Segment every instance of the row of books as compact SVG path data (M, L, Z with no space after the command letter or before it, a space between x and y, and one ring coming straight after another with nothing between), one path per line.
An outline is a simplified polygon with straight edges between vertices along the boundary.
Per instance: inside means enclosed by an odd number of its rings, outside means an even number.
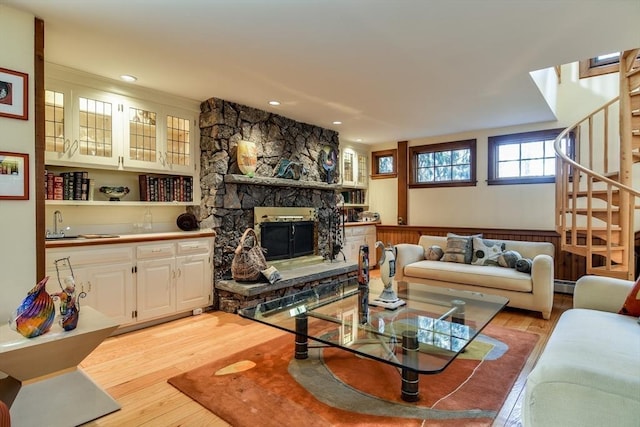
M170 202L174 201L183 202L193 202L193 178L188 176L161 176L139 175L139 180L140 200L145 201Z
M76 171L74 172L64 172L56 175L52 172L47 172L45 184L46 190L46 200L88 200L89 196L89 191L90 181L87 171Z

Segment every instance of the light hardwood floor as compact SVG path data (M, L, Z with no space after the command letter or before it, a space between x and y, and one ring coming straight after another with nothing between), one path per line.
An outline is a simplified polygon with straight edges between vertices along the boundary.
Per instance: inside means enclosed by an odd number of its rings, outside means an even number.
M152 327L112 337L104 342L81 363L82 369L120 403L122 409L92 422L86 426L227 426L228 424L211 413L167 383L168 378L214 360L287 333L244 319L234 314L213 311L197 316L189 317ZM545 345L561 313L572 306L571 295L555 294L552 316L549 321L543 320L539 314L513 309L505 309L491 322L508 328L538 333L540 338L495 421L494 426L519 426L523 391L526 377L531 370Z

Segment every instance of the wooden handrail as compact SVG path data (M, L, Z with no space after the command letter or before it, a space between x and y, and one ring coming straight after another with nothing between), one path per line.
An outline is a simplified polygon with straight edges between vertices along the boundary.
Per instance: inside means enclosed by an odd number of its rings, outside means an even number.
M635 199L640 196L640 191L631 187L632 139L629 119L631 115L629 79L631 72L628 57L635 58L640 50L626 52L621 56L620 95L563 130L554 141L554 148L557 154L556 177L556 231L560 234L561 249L581 255L586 257L587 273L630 279L634 279L634 217L637 209ZM619 182L595 171L595 160L604 160L602 170L608 175L611 171L609 156L610 143L609 138L610 124L614 123L609 111L617 102L620 116L620 155L618 173ZM575 134L574 159L562 150L562 140L568 137L571 132ZM593 253L605 258L604 265L593 266ZM606 203L604 208L594 206L594 194L597 190L599 204ZM606 189L594 190L595 182ZM604 226L594 226L594 221L604 222ZM600 115L604 117L601 124Z

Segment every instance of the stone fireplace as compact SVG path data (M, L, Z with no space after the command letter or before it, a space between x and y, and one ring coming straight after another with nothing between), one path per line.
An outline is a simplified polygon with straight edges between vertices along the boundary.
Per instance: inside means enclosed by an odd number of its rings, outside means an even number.
M214 254L215 279L231 278L230 269L234 251L242 234L249 227L260 228L255 218L255 208L314 208L314 254L329 259L332 246L330 239L332 220L336 214L336 201L339 178L337 170L328 177L321 163L321 152L327 148L338 151L339 141L337 132L293 120L268 112L219 99L213 98L202 103L200 119L201 180L202 199L198 208L188 208L199 219L201 228L212 228L217 232ZM236 159L239 140L247 140L256 143L258 156L255 175L251 177L241 174ZM299 180L276 178L276 169L281 158L302 163L302 175Z

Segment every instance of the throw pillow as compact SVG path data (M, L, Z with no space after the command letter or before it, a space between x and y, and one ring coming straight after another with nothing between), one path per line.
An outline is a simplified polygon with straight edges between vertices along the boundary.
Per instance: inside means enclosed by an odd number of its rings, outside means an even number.
M516 251L510 250L502 253L498 258L498 262L500 266L508 268L516 268L516 262L522 258L521 254Z
M498 258L503 252L505 248L505 243L501 241L478 238L477 237L472 239L473 245L473 258L471 263L475 265L499 265Z
M621 309L620 308L619 314L628 315L636 317L640 317L640 279L638 279L628 295Z
M525 273L531 273L532 265L532 259L522 258L516 262L515 267L517 271Z
M473 246L472 239L475 237L482 237L481 234L469 236L462 236L451 233L447 233L447 245L443 256L441 261L471 264L473 251Z
M436 261L441 259L444 253L443 249L440 246L434 245L430 247L426 251L425 255L425 259L428 260L432 260Z

